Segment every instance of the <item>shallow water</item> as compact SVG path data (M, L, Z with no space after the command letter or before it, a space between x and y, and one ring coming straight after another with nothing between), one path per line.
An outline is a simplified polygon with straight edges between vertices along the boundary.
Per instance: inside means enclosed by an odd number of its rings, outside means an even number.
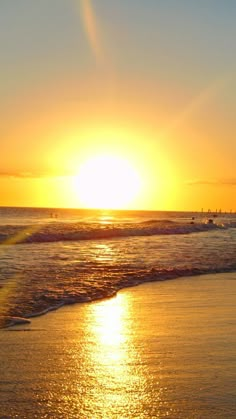
M27 317L71 303L89 301L113 295L121 288L149 281L170 279L182 276L211 272L226 272L236 270L236 239L235 216L231 214L226 218L217 218L217 222L210 226L199 220L191 224L192 214L180 213L154 213L116 214L114 220L110 215L86 214L80 215L80 222L75 221L76 212L63 214L64 221L58 219L47 222L50 212L32 210L17 210L17 214L5 210L0 233L7 238L0 247L0 291L2 324L8 323L13 317ZM108 238L99 238L98 231L108 232ZM88 240L81 239L82 231L90 234ZM34 234L41 234L41 242L36 241ZM15 224L7 224L14 221L13 213L16 218ZM32 241L25 243L25 236ZM120 231L117 237L113 237L116 231ZM29 225L25 227L27 216ZM64 240L60 239L63 233Z
M236 319L235 299L236 295L236 274L221 274L189 278L143 285L120 292L117 297L99 302L65 307L58 311L33 320L31 325L20 326L0 331L0 354L2 367L0 381L0 403L2 417L21 418L112 418L165 418L170 417L174 419L191 418L199 419L206 418L228 419L236 417L236 357L235 353L236 337L235 329Z

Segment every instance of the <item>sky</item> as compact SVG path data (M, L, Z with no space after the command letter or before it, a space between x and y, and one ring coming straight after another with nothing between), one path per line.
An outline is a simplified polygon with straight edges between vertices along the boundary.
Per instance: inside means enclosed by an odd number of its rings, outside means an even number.
M236 210L236 122L236 59L235 50L236 28L236 2L232 0L126 0L2 0L0 4L0 48L1 52L0 105L0 205L13 206L74 207L101 206L157 210L194 210L209 209ZM108 165L111 175L105 170L104 156L107 156ZM122 198L115 192L122 189L125 194ZM111 166L117 168L118 173L112 173ZM135 184L128 180L139 179ZM97 190L99 198L93 199ZM107 182L106 188L100 185Z

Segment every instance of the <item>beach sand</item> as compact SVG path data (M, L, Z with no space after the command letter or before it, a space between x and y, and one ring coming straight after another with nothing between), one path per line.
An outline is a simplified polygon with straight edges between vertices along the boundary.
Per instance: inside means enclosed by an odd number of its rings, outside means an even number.
M166 418L236 418L236 273L190 277L162 282L150 283L120 291L116 297L98 302L68 306L39 318L34 318L30 325L17 326L0 331L0 361L1 365L0 386L0 418Z

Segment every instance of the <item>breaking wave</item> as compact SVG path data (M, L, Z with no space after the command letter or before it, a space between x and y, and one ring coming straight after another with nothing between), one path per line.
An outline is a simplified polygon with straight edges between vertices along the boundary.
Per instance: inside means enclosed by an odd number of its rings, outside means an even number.
M187 234L196 233L223 228L236 227L236 223L220 224L205 222L195 222L191 221L185 222L181 222L170 220L149 220L139 223L110 223L106 224L100 223L87 223L83 222L77 223L72 222L70 223L60 222L44 224L39 224L35 226L3 225L0 231L0 244L6 244L29 243L41 243L65 241L95 240L100 239L107 239L123 237L142 236Z

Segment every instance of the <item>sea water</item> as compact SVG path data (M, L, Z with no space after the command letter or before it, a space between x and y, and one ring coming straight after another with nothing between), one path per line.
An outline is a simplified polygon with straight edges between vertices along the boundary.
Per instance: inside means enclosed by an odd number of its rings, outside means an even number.
M119 289L145 282L167 280L179 277L207 273L236 271L236 214L212 214L180 212L112 211L18 208L0 208L0 298L1 306L0 313L2 326L22 321L27 318L58 308L65 304L90 301L114 295Z

